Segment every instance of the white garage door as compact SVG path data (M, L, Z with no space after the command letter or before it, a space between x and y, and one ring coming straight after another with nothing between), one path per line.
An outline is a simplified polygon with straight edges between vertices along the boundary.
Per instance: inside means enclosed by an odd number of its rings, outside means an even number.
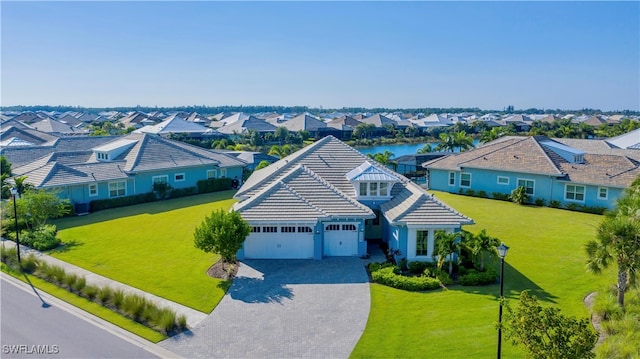
M329 256L357 256L358 252L358 223L324 223L324 255Z
M288 225L276 225L254 226L252 231L246 239L244 245L244 250L245 258L262 259L305 259L314 257L313 225Z

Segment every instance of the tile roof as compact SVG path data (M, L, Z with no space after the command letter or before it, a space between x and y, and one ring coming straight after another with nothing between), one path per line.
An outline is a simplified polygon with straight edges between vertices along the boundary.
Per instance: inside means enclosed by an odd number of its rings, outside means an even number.
M609 147L604 141L588 140L549 139L543 136L522 137L512 136L506 136L469 151L433 160L422 164L425 168L457 171L467 168L487 169L501 171L549 175L559 179L578 183L619 187L623 188L629 186L640 172L640 151L615 149ZM578 155L586 152L583 163L573 163L554 151L563 149L569 145Z
M318 131L319 128L326 128L328 124L318 119L313 117L306 114L301 115L286 121L280 125L285 127L291 131L299 131L303 130L312 131Z
M389 125L396 126L397 122L392 120L385 116L380 114L377 114L363 119L362 118L361 122L375 125L377 127L384 127L385 125Z
M242 119L229 123L217 128L218 132L226 134L232 134L236 133L241 134L246 132L250 130L255 130L259 132L275 132L276 126L273 125L263 120L253 116L249 116L248 118Z
M352 171L362 165L366 168L370 168L369 158L332 136L328 136L260 170L254 172L238 191L235 197L242 200L233 207L242 213L243 217L252 220L270 218L274 220L297 219L299 215L309 219L323 219L326 215L352 217L368 216L372 211L356 200L356 194L352 183L347 179L347 174L358 175ZM415 224L461 224L472 223L471 219L460 214L435 199L405 177L385 168L385 175L393 176L398 182L392 188L393 199L385 203L381 208L385 216L398 223ZM383 167L379 165L373 168Z
M286 220L305 220L347 218L375 218L373 211L367 207L347 196L325 181L304 165L298 165L291 170L278 180L264 188L249 199L238 203L234 206L234 210L242 212L243 218L250 220L283 220L282 209L287 210Z
M198 123L187 121L186 119L176 116L170 116L169 118L156 125L145 126L135 131L137 133L169 134L170 133L197 133L201 134L209 132L213 130Z
M131 173L180 167L199 166L209 164L221 167L244 166L244 162L231 155L163 138L157 135L133 133L123 137L109 137L74 140L69 141L65 139L47 146L32 146L5 150L16 174L29 176L27 181L37 186L55 186L127 178ZM116 158L111 161L97 161L93 153L94 149L110 150L125 146L125 150ZM21 156L27 158L16 162Z
M434 195L426 193L423 189L413 182L408 182L405 187L399 189L400 185L396 184L392 190L393 197L390 201L383 203L380 207L389 221L393 224L418 225L465 225L474 223L472 219L456 211L442 202L436 199Z
M44 119L40 121L32 124L31 126L40 131L49 133L72 134L86 134L88 130L80 129L76 128L66 123L51 119Z
M5 126L4 123L0 131L0 138L5 139L14 137L24 141L30 142L37 145L45 143L56 139L58 136L40 131L37 130L30 127L22 127L10 125L11 126Z
M460 171L464 168L474 168L492 170L504 170L516 172L560 176L564 175L557 165L558 155L542 147L534 137L523 137L511 136L490 142L475 149L458 154L439 158L426 163L422 166L428 168Z

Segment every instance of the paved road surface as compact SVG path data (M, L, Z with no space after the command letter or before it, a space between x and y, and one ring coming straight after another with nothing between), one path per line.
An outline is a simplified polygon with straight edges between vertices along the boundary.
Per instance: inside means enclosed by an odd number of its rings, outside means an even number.
M125 340L126 336L122 334L116 335L117 331L107 330L100 324L100 320L87 315L84 319L71 313L79 309L66 310L66 305L40 291L36 294L32 288L15 285L6 275L2 274L0 289L1 302L0 307L0 357L5 358L156 358L157 356L144 349L145 343L132 340Z

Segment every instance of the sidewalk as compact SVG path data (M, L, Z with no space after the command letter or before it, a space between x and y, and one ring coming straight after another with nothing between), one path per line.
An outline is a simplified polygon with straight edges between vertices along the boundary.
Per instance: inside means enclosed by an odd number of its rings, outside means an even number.
M60 260L35 250L20 245L21 258L24 258L31 254L51 265L59 266L64 269L66 273L72 273L85 278L87 284L99 286L108 286L114 289L119 289L128 294L136 294L144 297L162 308L170 308L178 315L184 315L187 320L187 324L189 328L193 328L201 321L206 318L208 314L204 313L163 298L99 275L66 262ZM7 248L15 248L15 242L3 239L1 244Z

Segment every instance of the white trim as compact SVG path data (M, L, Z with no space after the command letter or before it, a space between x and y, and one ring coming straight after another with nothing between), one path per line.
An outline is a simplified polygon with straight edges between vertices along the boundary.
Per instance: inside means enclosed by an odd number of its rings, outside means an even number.
M207 179L219 178L218 177L218 173L217 169L210 169L206 171Z
M456 179L455 172L450 171L448 175L448 179L447 179L449 187L450 186L455 186ZM451 183L451 180L453 179L453 183ZM452 177L453 174L453 178Z
M97 183L92 183L88 184L88 189L89 197L95 197L99 195L99 191L98 187L99 187ZM92 194L92 187L95 187L95 193Z
M471 186L472 177L471 173L465 172L461 172L460 175L460 187L465 188L470 188ZM463 175L467 175L469 176L468 180L469 184L467 185L463 185Z
M509 185L510 179L509 177L505 176L497 176L497 184L502 185ZM501 179L506 179L506 182L501 182Z
M528 193L526 194L531 196L535 195L535 181L534 179L524 178L517 178L516 183L516 188L519 187L520 187L519 182L522 181L530 181L533 183L532 192L534 193ZM523 186L524 187L526 188L527 187Z
M565 184L564 196L564 200L567 201L583 203L585 202L586 192L586 187L587 186L568 183ZM578 188L582 188L582 198L581 200L573 198L573 199L567 197L568 192L568 188L569 186L573 186L575 191L571 192L575 195L574 196L579 193L577 191Z
M185 181L185 173L183 172L181 173L175 173L174 176L174 182L181 182ZM182 176L182 179L177 179L178 176Z
M598 190L597 199L602 200L608 200L609 187L598 187ZM605 190L605 196L603 197L599 194L601 194L601 190Z
M221 168L220 171L220 177L222 178L226 178L227 176L227 169L225 168Z

